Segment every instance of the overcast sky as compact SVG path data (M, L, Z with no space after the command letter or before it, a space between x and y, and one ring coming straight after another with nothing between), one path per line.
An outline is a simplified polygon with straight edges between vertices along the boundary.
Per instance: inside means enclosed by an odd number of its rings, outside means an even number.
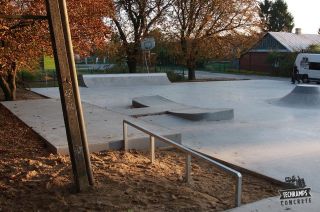
M289 11L294 17L295 28L298 27L298 28L302 28L302 33L309 34L315 34L317 33L319 28L320 28L320 0L284 0L286 1L288 5Z

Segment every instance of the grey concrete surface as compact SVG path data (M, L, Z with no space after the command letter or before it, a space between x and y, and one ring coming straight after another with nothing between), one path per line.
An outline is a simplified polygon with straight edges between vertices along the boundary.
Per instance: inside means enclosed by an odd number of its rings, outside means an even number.
M319 177L320 163L319 153L320 149L320 111L317 107L303 108L281 106L271 103L276 99L280 99L290 93L296 86L291 84L289 79L283 80L252 80L184 83L174 83L169 85L157 86L109 87L108 89L102 88L81 88L80 90L83 101L103 107L113 111L130 111L131 102L134 97L158 95L176 102L196 107L217 108L234 108L234 120L215 122L202 121L194 123L194 122L167 114L141 117L140 120L176 130L182 133L182 143L192 148L212 156L274 178L283 181L286 177L294 175L305 178L306 184L316 191L320 191ZM55 87L45 89L32 89L38 92L51 97L58 97L58 91Z
M88 75L84 75L82 76L85 86L91 88L100 87L104 88L105 87L131 86L152 85L166 85L170 84L170 82L167 77L166 73L157 73L143 74L137 73L139 74L106 74Z
M52 152L63 154L68 154L68 148L65 129L60 101L56 99L42 99L38 100L21 101L9 102L1 102L6 107L47 141L47 143ZM86 123L89 146L90 151L94 152L111 149L119 149L123 148L122 122L124 119L134 121L151 130L180 143L181 139L181 135L176 131L144 122L140 120L134 119L128 116L106 110L91 104L83 103ZM141 132L130 128L128 133L129 143L129 148L140 149L145 149L150 145L146 141L149 137ZM165 146L165 144L158 142L155 143L159 146Z
M289 205L285 205L284 201L282 206L279 197L280 196L268 198L252 203L244 205L240 207L225 211L228 212L288 212L286 211L295 212L319 212L320 208L320 194L316 192L311 192L311 203L295 204Z

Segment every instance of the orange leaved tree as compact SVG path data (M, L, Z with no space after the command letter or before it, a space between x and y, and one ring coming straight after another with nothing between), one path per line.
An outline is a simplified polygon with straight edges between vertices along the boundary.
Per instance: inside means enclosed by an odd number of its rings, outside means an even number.
M17 72L22 69L29 70L33 69L38 63L38 59L44 54L50 54L52 53L47 20L41 19L10 19L4 15L46 15L45 0L22 0L18 1L12 0L0 0L0 7L1 14L0 21L0 86L4 93L6 101L15 100L16 96L16 80ZM105 45L106 39L110 33L109 27L105 26L105 18L112 17L113 13L113 4L111 0L67 0L70 19L71 30L75 52L79 54L85 54L93 49L97 49Z
M256 31L259 31L260 23L259 12L259 8L256 0L175 0L171 9L172 13L171 22L172 29L171 31L176 37L179 40L184 62L188 69L188 76L189 80L195 79L195 70L197 61L200 58L213 54L223 46L223 42L229 40L230 36L241 35L245 35L249 36Z

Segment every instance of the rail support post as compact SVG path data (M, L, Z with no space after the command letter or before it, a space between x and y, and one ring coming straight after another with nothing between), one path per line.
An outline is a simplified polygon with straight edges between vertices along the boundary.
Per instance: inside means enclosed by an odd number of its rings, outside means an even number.
M123 135L124 149L126 151L128 151L128 125L124 120L123 123Z
M242 176L240 173L237 178L235 198L235 203L236 207L237 207L241 206L241 202L242 188Z
M154 163L155 159L155 138L154 136L150 136L150 155L151 163Z
M191 171L192 167L191 166L191 154L186 154L186 158L185 169L185 179L186 183L190 183L192 179L191 176Z

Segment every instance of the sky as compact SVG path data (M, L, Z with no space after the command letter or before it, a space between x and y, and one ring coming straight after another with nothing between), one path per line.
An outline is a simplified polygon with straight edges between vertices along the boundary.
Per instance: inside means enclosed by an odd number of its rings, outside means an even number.
M287 3L289 12L294 16L295 29L296 28L301 28L303 34L317 34L318 30L320 27L320 0L285 0Z

